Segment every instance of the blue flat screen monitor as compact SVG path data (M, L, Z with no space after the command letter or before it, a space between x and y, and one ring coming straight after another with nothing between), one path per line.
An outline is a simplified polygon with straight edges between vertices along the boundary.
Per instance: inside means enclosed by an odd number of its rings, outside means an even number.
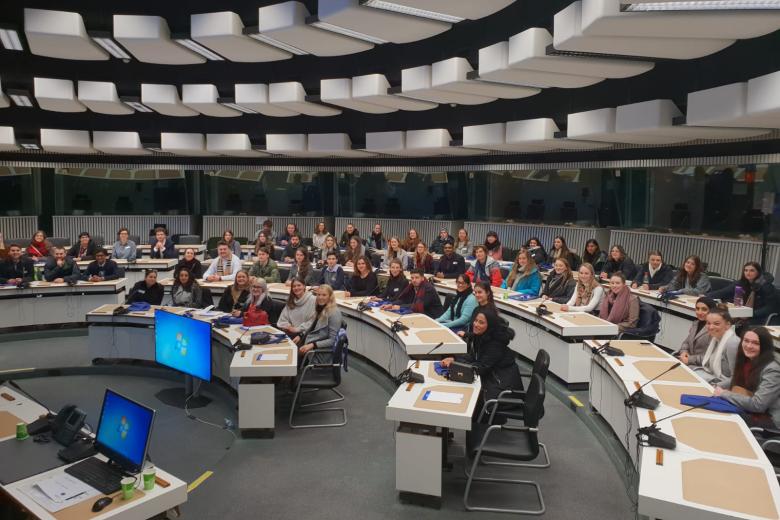
M109 389L106 389L97 430L95 445L97 450L129 473L137 473L141 471L146 455L156 411L125 397Z
M206 381L211 380L211 323L160 310L155 310L155 359L157 363Z

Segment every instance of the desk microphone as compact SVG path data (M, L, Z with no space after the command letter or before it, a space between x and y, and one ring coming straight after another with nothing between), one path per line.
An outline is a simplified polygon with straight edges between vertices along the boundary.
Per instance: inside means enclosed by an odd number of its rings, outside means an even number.
M247 350L251 349L251 345L247 345L241 344L241 340L244 336L244 335L251 329L247 327L242 333L235 341L232 346L233 346L234 351Z
M666 291L658 295L657 299L662 302L667 303L671 300L676 299L678 298L680 293L677 291Z
M708 404L707 402L694 406L673 414L667 416L652 422L650 426L639 428L636 434L637 439L640 445L656 447L667 449L676 449L676 441L675 437L661 432L657 425L659 423L666 420L700 408L704 407Z
M412 383L424 383L425 379L423 375L416 373L412 371L412 366L418 361L413 359L408 368L401 372L395 379L399 385L407 382ZM429 355L439 348L444 345L444 342L440 342L424 355L425 356Z
M598 354L603 353L609 356L616 356L620 357L625 355L624 351L616 347L612 347L609 340L605 344L600 347L591 347L591 352L594 354Z
M624 401L625 406L630 408L636 406L636 407L654 410L659 406L660 401L645 394L642 389L646 386L664 375L681 366L682 362L678 362L642 385Z
M401 322L401 318L399 317L391 326L391 331L396 332L400 332L408 330L410 328Z
M357 310L361 313L362 313L370 309L369 304L368 306L367 300L362 300L358 303L357 308Z

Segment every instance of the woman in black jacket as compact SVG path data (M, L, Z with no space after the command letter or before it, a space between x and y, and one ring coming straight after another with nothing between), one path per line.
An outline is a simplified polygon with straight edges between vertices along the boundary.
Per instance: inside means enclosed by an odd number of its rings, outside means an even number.
M390 261L389 270L389 275L386 287L378 298L375 299L394 302L406 288L410 284L404 273L401 261L397 258Z
M145 271L145 279L136 283L131 290L126 299L126 303L145 302L151 305L161 305L164 294L164 289L157 281L158 272L152 268Z
M237 273L233 284L225 288L217 309L226 313L232 313L233 310L242 308L249 297L250 291L250 285L248 273L242 270Z
M543 286L542 295L542 300L551 300L556 303L563 304L567 304L575 290L576 285L570 265L565 259L559 258L553 263L554 269L549 274Z
M609 280L612 274L618 271L622 272L626 280L632 280L635 278L637 269L635 264L631 258L627 255L622 245L613 245L611 249L607 260L605 263L600 275L602 280Z
M533 258L537 265L546 264L548 259L547 254L539 238L537 237L532 237L526 242L525 247Z
M674 277L675 271L671 266L663 262L663 258L660 251L654 250L648 253L648 261L640 265L637 271L631 287L647 290L657 290L661 287L668 285Z
M721 289L707 293L708 297L733 303L736 286L740 286L743 291L743 306L753 307L753 316L749 320L751 324L763 325L769 315L778 311L778 303L775 296L774 279L772 275L763 271L758 263L750 261L744 264L741 279Z

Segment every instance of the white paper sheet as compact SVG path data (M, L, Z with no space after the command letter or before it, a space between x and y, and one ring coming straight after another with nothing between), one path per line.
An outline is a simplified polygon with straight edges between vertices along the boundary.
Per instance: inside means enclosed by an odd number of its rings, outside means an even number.
M435 402L455 404L461 404L463 399L463 395L459 393L454 393L435 391L428 391L423 399L430 402Z
M69 475L62 473L62 474L30 483L20 488L22 492L48 511L54 513L73 505L100 495L99 491L93 488ZM71 498L58 501L53 500L41 489L40 484L53 479L68 481L67 488L77 487L81 487L82 491ZM48 487L48 483L43 486Z
M284 361L288 358L288 354L258 354L257 359L264 361Z

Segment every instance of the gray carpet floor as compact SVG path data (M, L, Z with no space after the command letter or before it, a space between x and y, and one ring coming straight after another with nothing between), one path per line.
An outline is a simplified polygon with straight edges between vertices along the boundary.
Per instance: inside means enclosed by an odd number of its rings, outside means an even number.
M24 390L54 409L68 402L76 402L96 421L105 386L142 401L159 410L150 451L155 463L190 483L207 470L214 473L192 492L182 510L187 519L265 518L282 519L316 518L320 519L503 518L507 515L466 512L462 506L464 434L458 432L449 454L454 470L443 473L444 500L441 511L400 503L395 492L395 465L394 425L384 419L384 409L392 389L387 379L371 366L354 359L340 389L347 396L348 424L345 428L290 430L286 422L292 395L280 388L277 393L277 427L275 439L234 439L229 432L187 419L182 410L162 404L154 396L159 390L177 386L176 382L155 377L87 375L21 379L17 381ZM608 454L585 423L566 404L549 393L540 435L552 454L552 468L542 470L524 469L484 468L485 473L539 481L547 506L546 519L626 519L634 516L619 471L611 462ZM34 367L84 366L90 364L84 331L71 331L54 341L49 333L33 333L0 338L0 370ZM497 506L536 506L533 492L515 485L475 484L472 502ZM225 419L236 423L235 405L207 387L204 392L215 399L206 407L192 411L197 416L223 426Z

